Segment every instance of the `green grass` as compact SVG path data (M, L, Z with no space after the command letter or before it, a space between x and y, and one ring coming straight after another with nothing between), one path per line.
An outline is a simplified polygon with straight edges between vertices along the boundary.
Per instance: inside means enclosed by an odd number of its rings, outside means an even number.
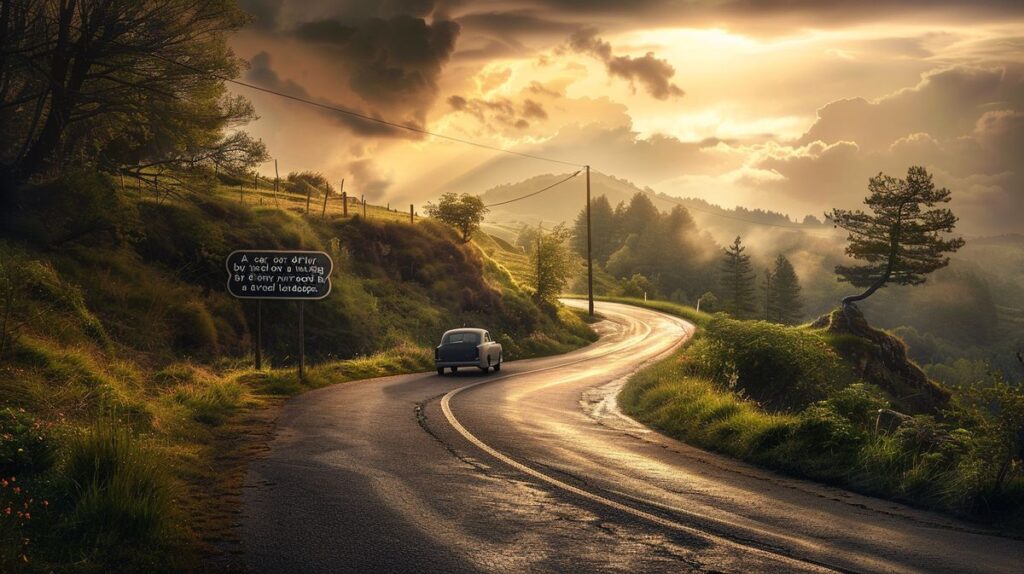
M368 217L339 217L340 205L333 202L322 219L314 197L312 213L305 215L305 198L260 190L263 206L223 185L208 193L161 197L120 190L103 176L78 174L21 191L26 209L14 218L20 225L0 241L0 289L13 289L12 317L21 325L0 357L0 407L22 408L31 428L47 429L57 464L47 468L25 467L19 479L53 503L26 525L0 519L0 571L21 569L20 553L26 550L31 570L68 572L197 570L204 539L228 533L247 461L267 435L272 408L294 394L345 381L433 370L432 348L444 329L464 324L485 326L507 345L507 360L563 352L589 343L597 337L576 313L563 309L552 315L540 309L504 268L475 244L459 244L453 231L428 218L408 224L408 213L368 205ZM296 303L272 302L263 306L265 370L251 369L255 304L232 299L225 292L223 259L229 251L243 248L328 250L335 262L331 297L305 306L307 376L300 381L296 370ZM0 469L27 455L0 449ZM492 247L507 251L509 243L495 239ZM21 541L27 531L33 542L25 548Z
M799 476L992 523L1016 532L1024 527L1024 473L1017 469L999 492L992 488L998 467L989 453L993 439L978 428L967 430L970 421L953 412L945 422L926 416L909 417L895 429L879 424L879 409L891 408L892 397L850 375L853 370L839 361L834 348L860 344L848 338L828 338L811 329L732 320L719 316L701 318L678 308L675 314L689 313L704 326L696 336L670 358L645 368L630 378L617 399L622 409L631 416L672 437L714 451ZM646 306L669 312L670 306L655 303Z

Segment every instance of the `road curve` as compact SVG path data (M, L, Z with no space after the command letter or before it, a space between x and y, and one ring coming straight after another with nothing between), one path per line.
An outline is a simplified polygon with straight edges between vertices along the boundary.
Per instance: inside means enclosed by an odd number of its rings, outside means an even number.
M662 437L620 414L613 399L625 378L640 366L673 350L694 328L678 318L625 305L599 303L601 340L586 348L561 356L506 363L501 375L460 372L458 376L419 374L382 378L328 387L291 399L282 411L268 456L252 463L244 487L241 531L247 568L254 572L783 572L806 571L925 572L1019 572L1024 559L1024 541L1003 538L938 515L775 474Z

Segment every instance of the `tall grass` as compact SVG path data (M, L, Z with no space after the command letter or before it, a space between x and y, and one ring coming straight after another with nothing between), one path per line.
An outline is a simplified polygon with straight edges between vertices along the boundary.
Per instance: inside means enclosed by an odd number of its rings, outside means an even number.
M154 542L166 534L170 515L170 488L165 478L166 468L157 454L144 446L128 427L112 418L106 417L97 420L92 427L69 441L67 458L62 473L69 486L71 513L71 531L80 538L102 549L126 542Z

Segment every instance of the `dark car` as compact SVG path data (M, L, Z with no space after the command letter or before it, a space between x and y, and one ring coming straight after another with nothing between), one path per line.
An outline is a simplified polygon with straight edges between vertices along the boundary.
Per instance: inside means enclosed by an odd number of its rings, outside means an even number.
M435 364L438 374L443 376L445 368L449 368L453 374L461 366L474 366L486 372L490 367L495 371L500 371L502 360L502 346L493 340L488 331L476 328L463 328L446 331L442 337L441 343L435 350Z

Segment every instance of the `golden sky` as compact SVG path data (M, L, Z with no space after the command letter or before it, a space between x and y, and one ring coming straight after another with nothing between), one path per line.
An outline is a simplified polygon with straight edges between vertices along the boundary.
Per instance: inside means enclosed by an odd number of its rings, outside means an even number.
M902 175L910 164L926 165L954 194L954 208L970 233L1024 232L1024 4L1017 2L887 2L744 1L600 0L327 2L244 0L241 5L255 16L251 26L231 39L234 50L251 63L243 79L260 85L435 132L577 163L671 195L701 197L714 203L771 209L799 218L835 207L853 207L866 193L866 179L880 171ZM254 102L261 119L246 128L265 141L283 171L314 169L375 200L419 204L448 190L479 193L496 184L520 181L537 174L574 172L569 166L519 158L378 126L237 87Z

